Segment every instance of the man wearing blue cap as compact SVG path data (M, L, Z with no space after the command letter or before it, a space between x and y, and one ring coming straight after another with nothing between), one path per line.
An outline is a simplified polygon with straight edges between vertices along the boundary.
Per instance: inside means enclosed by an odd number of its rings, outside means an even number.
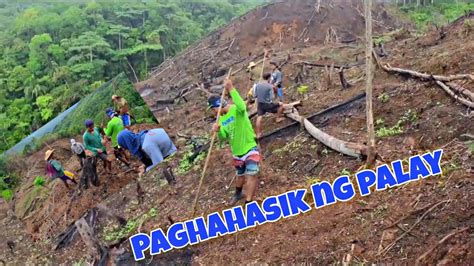
M216 116L220 105L222 106L220 119L213 126L213 131L217 132L220 139L229 141L233 157L233 164L236 170L237 179L236 182L236 189L231 204L237 203L243 196L242 192L244 184L247 183L245 198L247 203L252 201L258 186L258 180L260 156L257 145L255 133L248 115L246 105L239 93L234 87L231 80L227 79L224 83L224 88L227 94L231 97L233 104L229 104L224 100L222 103L219 96L211 96L208 100L208 106Z
M83 140L85 148L91 152L92 154L100 159L104 162L104 168L109 174L112 172L110 159L108 158L106 149L102 142L102 139L99 132L98 128L94 127L94 122L90 119L85 120L85 125L87 129L83 136Z
M107 123L107 127L103 129L105 134L110 139L114 150L114 154L117 159L118 159L126 165L129 166L128 158L127 157L125 152L119 145L117 139L119 133L123 130L124 130L124 125L122 119L120 119L113 109L114 108L107 108L105 112L107 116L111 120Z

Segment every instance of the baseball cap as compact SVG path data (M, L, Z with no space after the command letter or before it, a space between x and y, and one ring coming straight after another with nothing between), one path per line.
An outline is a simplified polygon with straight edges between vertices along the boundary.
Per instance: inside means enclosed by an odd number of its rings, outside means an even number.
M90 119L86 119L85 121L85 125L86 127L90 127L90 126L94 125L94 122Z
M221 101L220 96L214 95L213 95L208 98L208 110L214 108L219 108L217 107L221 106ZM223 107L227 105L227 102L224 100L222 103L222 105Z
M108 117L112 118L115 114L114 110L112 110L114 109L110 107L106 109L105 112Z

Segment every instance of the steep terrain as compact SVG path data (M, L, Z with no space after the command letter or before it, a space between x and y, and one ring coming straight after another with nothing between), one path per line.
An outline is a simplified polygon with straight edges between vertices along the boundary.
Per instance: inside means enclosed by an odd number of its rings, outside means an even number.
M206 91L219 92L221 82L227 70L232 66L234 83L243 95L249 85L245 68L250 61L260 61L264 46L271 49L271 59L283 64L286 100L304 99L300 114L307 116L351 99L355 100L317 115L310 119L320 129L343 140L364 143L366 138L364 90L364 23L360 1L323 1L317 12L314 1L289 1L269 5L246 14L163 64L151 74L148 80L136 84L136 88L164 127L173 135L180 151L173 161L178 183L175 188L165 184L159 170L138 180L134 172L120 176L100 176L108 181L73 200L61 184L55 185L36 200L28 211L22 207L31 195L26 185L21 189L15 202L16 219L4 218L2 224L3 229L2 260L20 263L27 261L34 262L72 263L86 260L87 248L78 236L66 247L53 252L57 237L72 222L100 202L129 221L123 228L113 221L99 218L96 229L103 245L109 248L109 261L121 264L133 263L126 236L159 228L166 229L172 222L188 220L202 165L201 154L193 168L186 167L185 160L192 149L190 142L206 143L212 121L206 114ZM434 83L390 74L377 67L374 82L374 114L376 122L378 154L387 162L443 147L443 175L336 204L276 223L267 224L229 236L221 237L187 248L146 259L146 263L165 265L172 263L201 264L305 263L326 264L343 262L349 254L352 262L412 264L419 258L421 263L468 264L474 262L472 234L473 218L473 154L461 135L473 133L472 113L450 97ZM398 30L403 24L394 19L383 5L377 5L374 10L376 39L384 39L386 56L380 60L391 65L436 74L474 73L473 13L438 31L434 31L420 37L413 37L407 30ZM258 200L324 180L330 181L343 173L353 173L365 166L364 162L347 157L329 149L294 125L264 138L261 143L265 158L263 164ZM199 215L227 208L232 189L226 189L233 175L228 147L219 147L214 150L199 202ZM302 65L301 61L338 66L354 66L344 70L344 77L353 86L343 89L336 71L322 67ZM58 149L60 158L66 162L66 168L77 169L78 163L69 156L67 139L49 145ZM31 180L42 171L42 150L27 159L27 175ZM265 133L292 124L290 120L276 125L271 117L265 117ZM474 92L473 81L460 81L464 88ZM137 196L137 179L144 191L143 202ZM447 235L460 229L465 230L436 245ZM70 201L71 210L68 214L65 207ZM140 128L156 127L146 124Z

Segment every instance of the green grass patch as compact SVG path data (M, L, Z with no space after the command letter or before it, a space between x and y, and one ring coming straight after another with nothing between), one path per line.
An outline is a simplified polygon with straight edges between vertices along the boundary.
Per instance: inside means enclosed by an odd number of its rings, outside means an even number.
M106 242L113 242L123 238L127 237L135 231L141 225L147 220L151 218L153 218L157 216L157 211L155 208L151 208L148 212L137 218L129 219L125 225L117 228L107 229L104 231L103 236Z
M377 119L375 124L378 128L375 133L377 137L386 137L395 136L403 133L404 131L404 126L407 124L417 121L418 117L417 113L411 109L409 109L397 122L394 126L391 127L385 126L385 121L381 118Z
M432 5L421 6L411 5L407 5L399 8L401 11L407 15L410 19L416 25L419 30L424 31L428 30L430 26L442 26L448 23L453 21L463 15L467 12L474 10L474 3L460 3L454 3L451 1L445 1L441 3L438 2Z
M384 92L378 96L378 100L382 103L387 103L389 101L390 97L388 93Z
M305 94L309 91L309 87L306 85L302 85L298 87L297 90L299 94Z

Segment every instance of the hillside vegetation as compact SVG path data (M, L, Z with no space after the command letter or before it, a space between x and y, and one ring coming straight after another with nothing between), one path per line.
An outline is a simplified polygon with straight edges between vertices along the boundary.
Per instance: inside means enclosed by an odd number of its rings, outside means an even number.
M41 1L0 1L0 144L1 153L47 122L76 102L122 72L133 82L144 78L149 71L167 58L171 57L207 33L226 23L231 19L264 2L263 0L223 1L195 0L162 0L137 2L101 1L60 2L52 1L48 3Z

